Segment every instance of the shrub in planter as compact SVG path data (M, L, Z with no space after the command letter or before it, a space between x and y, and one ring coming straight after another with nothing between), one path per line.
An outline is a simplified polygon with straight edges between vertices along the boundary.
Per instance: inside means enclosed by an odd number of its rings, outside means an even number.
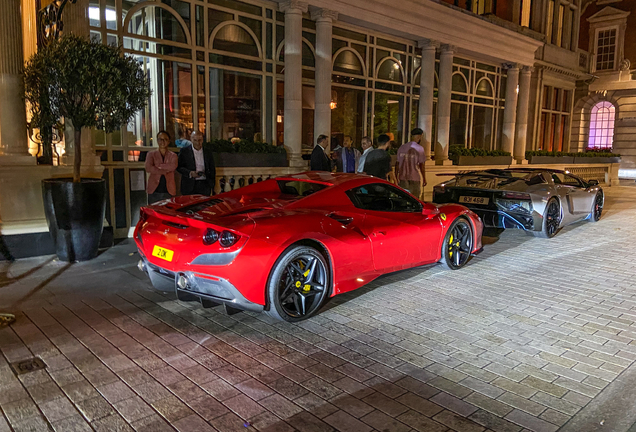
M538 150L526 152L526 159L528 159L531 164L568 163L616 163L620 162L620 155L606 150L595 149L592 151L581 152L565 152Z
M512 155L508 152L497 150L489 150L474 148L469 149L463 146L456 145L449 148L449 159L451 159L455 165L510 165L512 162Z
M274 146L266 143L255 141L241 140L234 143L227 140L213 140L205 144L213 150L216 165L222 167L234 167L238 166L249 167L276 167L287 166L287 156L284 146Z
M82 128L93 127L111 132L125 124L145 105L150 95L149 82L140 65L134 57L122 54L121 49L73 35L67 35L38 50L30 59L25 69L25 97L31 106L32 124L42 130L51 128L55 122L62 118L71 123L74 130L74 162L72 179L48 179L43 181L43 196L46 217L59 259L69 261L87 260L96 256L103 225L106 200L105 183L103 179L84 179L80 178Z

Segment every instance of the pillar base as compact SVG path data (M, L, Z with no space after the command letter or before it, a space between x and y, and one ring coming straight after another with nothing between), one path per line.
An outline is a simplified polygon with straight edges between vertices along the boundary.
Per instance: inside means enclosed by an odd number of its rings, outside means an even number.
M529 163L527 159L516 159L515 162L518 165L528 165L528 163Z
M435 165L435 161L431 159L427 159L425 162L425 166L433 166Z
M33 166L37 165L37 159L30 155L0 155L0 166Z
M291 154L289 160L289 167L292 168L297 168L305 170L309 169L308 168L308 161L302 159L302 155L300 154Z
M454 165L453 164L452 160L448 159L444 160L438 161L435 161L435 165L448 166Z

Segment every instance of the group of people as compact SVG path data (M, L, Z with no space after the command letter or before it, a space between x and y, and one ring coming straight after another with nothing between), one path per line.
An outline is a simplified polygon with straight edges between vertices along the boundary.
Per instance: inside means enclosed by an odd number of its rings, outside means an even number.
M203 135L197 131L192 132L190 139L191 144L181 148L178 156L168 149L170 142L170 135L165 131L160 131L157 135L158 150L148 152L145 163L145 168L149 175L147 183L148 203L151 204L158 201L170 198L176 195L175 170L181 174L181 183L180 187L182 195L198 194L205 195L211 195L214 189L216 173L213 155L210 149L203 146Z
M391 157L388 152L391 140L387 134L381 134L377 140L377 145L374 149L372 140L368 137L362 138L361 143L362 152L353 147L353 139L349 136L345 136L341 147L337 147L329 154L326 149L329 143L327 135L320 135L311 156L310 169L314 171L332 171L348 173L362 173L383 179L398 184L417 197L421 197L422 187L426 185L425 168L425 151L421 144L423 133L422 129L416 128L411 131L411 140L398 149L395 171L392 170Z
M425 170L425 150L420 144L424 132L417 127L411 133L411 140L398 149L395 170L392 169L391 158L388 152L391 140L388 134L379 135L375 149L372 141L368 136L361 139L362 152L354 147L351 136L344 136L343 144L328 155L327 148L329 143L327 135L320 135L311 156L309 168L313 171L322 171L366 174L396 183L417 197L421 196L421 188L426 185ZM146 157L145 168L149 175L146 188L149 204L176 196L175 170L181 175L180 191L182 195L200 194L205 195L213 195L215 182L215 165L211 149L203 146L203 134L197 130L191 133L190 140L180 140L180 144L187 141L186 145L181 147L178 156L168 149L170 142L170 135L165 131L160 131L157 135L158 150L149 152Z

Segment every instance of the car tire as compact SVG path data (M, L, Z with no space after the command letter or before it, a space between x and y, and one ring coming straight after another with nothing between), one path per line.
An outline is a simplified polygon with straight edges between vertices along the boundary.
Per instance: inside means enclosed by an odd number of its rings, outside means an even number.
M292 246L283 252L274 265L269 278L266 291L268 306L267 314L275 319L290 322L297 322L308 318L318 311L329 294L331 286L331 280L328 263L322 253L313 247L305 246Z
M562 209L559 200L553 197L547 203L542 220L542 224L541 231L532 231L532 234L537 237L544 238L553 238L561 229L560 225L562 221Z
M598 222L601 218L603 209L604 201L604 194L600 189L596 194L592 208L589 220L593 222Z
M442 246L440 263L447 269L452 270L456 270L462 268L470 259L472 251L474 239L472 226L469 221L461 216L453 221L446 233Z

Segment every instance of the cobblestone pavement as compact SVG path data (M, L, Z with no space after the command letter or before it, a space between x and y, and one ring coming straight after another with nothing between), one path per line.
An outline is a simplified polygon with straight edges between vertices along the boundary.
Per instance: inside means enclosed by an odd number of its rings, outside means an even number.
M212 431L446 431L555 431L585 406L636 359L636 269L633 264L636 233L636 187L608 188L605 217L598 223L583 222L565 229L553 240L537 239L509 229L460 271L444 271L438 266L427 266L386 276L355 292L333 299L319 315L299 325L277 323L262 315L244 313L229 316L149 290L147 278L135 268L137 256L131 243L123 242L89 263L68 265L47 257L0 264L0 312L16 313L17 322L0 330L0 432L29 430L84 431ZM8 363L39 356L48 368L15 376Z

